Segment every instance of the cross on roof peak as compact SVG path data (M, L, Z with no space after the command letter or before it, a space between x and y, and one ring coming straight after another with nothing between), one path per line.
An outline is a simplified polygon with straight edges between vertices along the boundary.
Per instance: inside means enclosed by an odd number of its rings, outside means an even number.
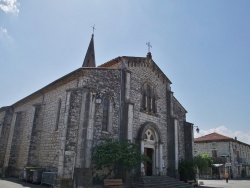
M93 36L94 34L94 30L96 30L95 25L95 24L92 26L91 26L93 30Z
M150 52L150 48L152 48L152 44L151 46L150 42L147 42L146 44L148 47L148 52Z

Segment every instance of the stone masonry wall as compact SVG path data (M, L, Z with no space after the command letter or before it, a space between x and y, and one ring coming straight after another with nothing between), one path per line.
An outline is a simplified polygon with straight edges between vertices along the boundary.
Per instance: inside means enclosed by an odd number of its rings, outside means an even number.
M43 105L41 104L37 104L39 105L35 105L34 114L34 118L31 133L30 146L28 160L27 166L39 166L39 160L38 162L40 149L41 141L42 128L43 118L43 108L42 110Z
M185 110L179 102L174 96L173 99L173 105L174 117L177 118L178 122L178 126L179 140L179 149L178 147L179 153L179 159L184 159L185 157L185 145L184 136L185 138L184 131L184 127L186 124L186 112Z
M66 137L65 151L64 164L64 176L68 176L71 177L74 170L75 162L76 151L78 136L78 132L80 117L81 106L82 94L82 90L80 89L76 90L73 90L71 93L70 102L69 117L67 130Z
M75 88L77 85L77 80L73 80L47 93L44 97L43 125L42 128L41 141L40 148L39 157L38 161L40 166L45 167L50 170L57 171L58 162L58 158L60 142L59 136L62 129L64 118L65 107L66 99L66 92L68 89ZM58 101L60 98L61 100L61 111L59 117L58 130L56 130L56 121L57 117Z
M212 157L212 150L216 150L217 152L217 156L218 158L222 156L229 156L227 157L226 158L227 162L231 164L230 170L234 178L241 177L242 163L242 159L246 160L246 161L250 162L250 146L246 144L244 144L236 140L234 141L225 141L215 142L217 141L211 142L195 142L194 147L194 151L195 155L207 153L208 155ZM239 152L239 159L237 156L237 152Z
M30 138L31 134L30 132L31 122L33 122L34 114L32 113L33 111L33 104L35 104L41 102L42 97L37 98L17 107L13 107L14 113L16 113L16 121L13 128L14 128L13 139L7 144L11 144L10 151L9 163L5 165L7 165L12 168L10 173L18 177L23 170L23 167L27 165L30 142ZM11 121L15 121L14 117Z
M67 122L67 126L65 148L65 153L63 161L63 176L64 180L69 179L73 174L78 154L76 153L82 151L77 150L77 146L85 149L85 153L79 155L83 158L79 160L83 162L76 168L84 168L86 161L92 156L85 156L88 149L87 142L88 142L86 137L87 133L87 129L89 118L89 114L91 114L89 107L90 100L95 102L97 93L101 98L101 104L95 104L92 147L94 147L102 137L117 138L118 136L118 129L119 121L118 123L119 111L120 81L120 71L115 69L92 69L82 69L77 80L77 83L75 87L69 90L70 94L69 114ZM107 131L102 131L103 101L104 97L108 97L110 100L110 105L112 105L112 112L110 115L112 116L110 129ZM85 110L83 122L83 128L79 131L79 124L81 120L81 115L83 95L87 91L86 101L84 105ZM92 92L95 97L90 99L90 93ZM78 139L78 134L82 134L82 139ZM79 141L81 142L80 147L79 145Z
M202 154L206 153L207 154L211 157L212 157L212 150L217 150L217 156L224 155L230 155L230 147L229 142L207 142L205 143L195 143L194 145L194 149L195 155Z
M2 174L2 170L1 170L3 166L4 162L5 155L7 143L8 141L8 137L10 130L11 123L12 111L10 107L8 107L3 110L5 111L0 112L0 145L0 175Z
M69 89L86 86L87 87L96 88L102 97L109 96L112 100L113 108L112 123L112 128L109 133L100 131L101 127L102 112L103 104L99 104L96 109L96 118L94 130L94 143L97 143L100 138L101 137L109 135L114 132L114 137L118 137L118 117L119 113L120 71L118 70L103 69L103 71L97 70L96 69L85 71L83 68L82 75L78 78L46 92L42 95L34 99L23 103L14 108L14 112L20 112L20 117L16 124L14 131L10 156L9 166L16 167L12 174L19 175L23 168L28 165L35 165L49 169L47 170L57 171L59 150L60 142L59 135L61 131L64 119L66 96L66 91ZM77 129L78 117L74 121L74 117L79 116L79 111L75 112L72 108L71 113L71 123L73 122L76 124L71 124L70 131L68 137L69 147L73 140L75 141L77 136L73 129ZM59 126L56 132L55 127L57 108L57 102L60 97L62 102L61 107L61 113L59 119ZM41 107L34 112L34 105L36 105L41 103ZM75 104L78 104L77 99ZM72 169L72 166L68 167Z
M24 133L24 129L21 128L24 127L24 121L25 114L23 113L18 113L16 117L16 121L14 129L14 135L12 141L10 154L9 163L9 167L11 167L12 175L17 176L19 176L19 172L20 168L18 168L22 163L24 159L21 156L23 151L25 147L25 143L22 137Z
M156 124L159 129L161 133L163 146L163 158L165 162L164 166L166 167L168 159L167 156L168 149L167 146L167 133L168 129L167 114L171 112L167 112L168 107L167 100L167 93L169 89L170 81L168 80L154 63L153 61L147 58L127 58L125 62L125 66L131 73L131 85L130 92L131 96L130 100L134 105L134 111L133 124L134 126L133 137L136 141L138 134L139 130L142 124L148 122L152 122ZM157 113L155 114L146 113L140 110L141 108L141 91L142 85L146 82L151 83L154 87L155 91L157 94L157 99L156 103L157 109ZM179 159L185 157L184 127L186 122L186 111L178 101L173 96L173 107L174 117L178 119L179 147Z
M84 71L84 76L80 77L78 87L84 87L95 88L98 93L100 94L102 102L100 104L96 104L95 110L94 135L93 145L95 145L102 137L111 136L114 138L118 138L119 113L120 100L119 102L120 95L120 70L116 69L89 69L88 71ZM108 97L110 99L112 106L112 113L111 128L107 131L109 132L102 131L102 127L103 105L103 101L104 97Z
M56 170L58 163L59 137L59 131L60 131L63 119L63 115L60 116L59 123L59 130L55 132L55 123L57 108L57 104L58 98L62 98L62 104L61 108L62 114L64 110L66 90L76 86L77 81L73 79L73 81L66 83L60 87L58 87L34 99L19 105L14 108L14 112L20 112L22 119L18 122L20 123L16 122L14 132L10 154L9 166L16 167L11 174L18 176L25 166L30 165L35 165L46 168L49 170ZM38 105L36 104L41 104L41 108L37 112L38 114L34 113L34 105ZM34 114L38 115L38 119L34 118Z
M163 146L163 158L166 163L167 159L167 108L166 95L167 87L167 83L163 76L152 66L152 61L150 65L145 58L135 58L127 60L126 65L129 71L131 71L131 80L130 99L132 103L134 103L133 131L133 137L136 141L141 127L144 123L149 122L155 123L159 129L161 133ZM157 109L157 114L149 114L141 111L141 90L142 86L146 81L152 84L155 90L157 97L156 103Z

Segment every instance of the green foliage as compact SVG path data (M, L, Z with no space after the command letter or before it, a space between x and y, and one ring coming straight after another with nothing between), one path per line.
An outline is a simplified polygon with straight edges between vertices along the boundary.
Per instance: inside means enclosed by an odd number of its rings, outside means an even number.
M106 139L95 147L94 150L93 155L93 159L94 169L99 170L103 170L101 169L108 168L109 170L109 175L113 170L116 176L117 174L118 167L123 169L129 172L130 171L136 168L143 162L145 162L149 160L149 159L145 154L141 154L138 145L132 143L132 142L128 141L120 142L122 141L117 141L109 139Z
M196 178L196 170L198 167L199 171L201 171L205 170L209 167L210 167L213 162L212 158L207 154L201 154L203 155L198 155L193 158L193 160L182 160L179 164L179 169L181 180L185 181L189 179L191 180L195 180Z
M182 160L182 162L181 160L179 164L180 180L187 182L185 181L189 180L195 180L196 178L196 171L195 167L194 160Z
M201 171L205 170L209 167L210 167L213 162L212 158L207 154L203 154L199 155L196 155L194 158L194 163L197 168Z

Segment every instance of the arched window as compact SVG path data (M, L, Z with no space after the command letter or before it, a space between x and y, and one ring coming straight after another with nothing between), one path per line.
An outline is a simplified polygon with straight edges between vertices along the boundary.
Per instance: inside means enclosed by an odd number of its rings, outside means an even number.
M57 131L59 126L59 122L61 111L61 99L58 99L57 106L56 118L55 125L55 131Z
M153 131L149 129L145 132L144 137L144 141L148 141L155 142L155 136Z
M154 113L158 112L156 110L156 98L154 89L152 85L148 83L144 83L143 87L142 88L142 95L141 106L142 110L153 113Z
M103 111L102 126L102 131L108 131L109 117L109 112L110 102L108 98L104 98L103 103Z

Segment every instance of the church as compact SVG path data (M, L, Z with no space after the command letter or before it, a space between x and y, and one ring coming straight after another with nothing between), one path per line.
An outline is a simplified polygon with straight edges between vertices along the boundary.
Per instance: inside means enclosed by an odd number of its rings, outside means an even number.
M147 168L141 163L139 176L167 176L179 179L178 170L179 160L193 158L193 124L186 121L186 110L174 96L171 87L171 81L157 65L152 58L150 51L143 57L120 56L96 67L94 44L94 36L93 33L82 66L37 91L11 105L0 108L0 176L14 176L19 177L25 167L41 167L50 172L56 172L57 176L56 187L71 187L73 181L85 176L91 167L92 148L96 145L101 138L106 137L119 140L128 140L139 145L141 152L146 154L153 162ZM77 182L75 187L84 187L84 180ZM126 178L122 180L126 182Z

